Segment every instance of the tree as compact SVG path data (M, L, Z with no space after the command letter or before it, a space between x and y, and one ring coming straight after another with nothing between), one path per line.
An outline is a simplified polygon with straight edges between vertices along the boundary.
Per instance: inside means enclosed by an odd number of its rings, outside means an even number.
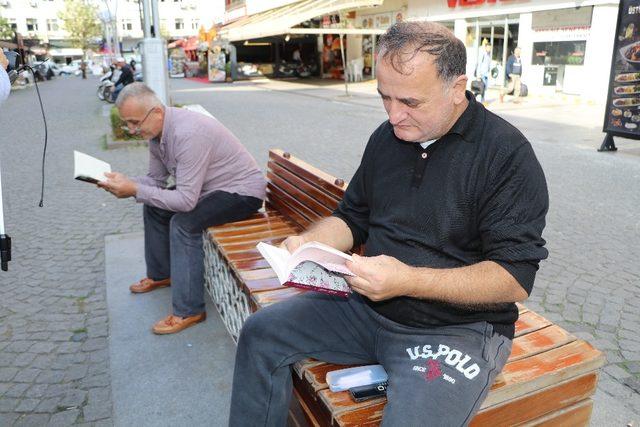
M102 36L102 27L98 17L98 11L97 7L83 0L65 0L65 5L64 10L60 12L58 16L63 22L63 26L69 35L69 39L74 47L81 48L86 58L86 51L95 44L95 40Z
M0 15L0 40L9 40L13 39L14 35L13 29L12 29L10 24L7 19L3 18Z

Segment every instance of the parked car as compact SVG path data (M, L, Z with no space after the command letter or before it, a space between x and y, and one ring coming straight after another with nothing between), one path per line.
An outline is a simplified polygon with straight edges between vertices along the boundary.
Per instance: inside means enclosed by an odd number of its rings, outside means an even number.
M77 59L72 61L68 64L61 67L60 72L61 75L81 75L81 70L80 65L82 61L81 59ZM87 66L86 70L88 74L101 75L104 73L102 66L96 63L91 60L86 60Z
M60 70L60 74L63 75L72 75L70 74L76 75L80 74L80 64L81 60L74 60L67 64L62 66Z

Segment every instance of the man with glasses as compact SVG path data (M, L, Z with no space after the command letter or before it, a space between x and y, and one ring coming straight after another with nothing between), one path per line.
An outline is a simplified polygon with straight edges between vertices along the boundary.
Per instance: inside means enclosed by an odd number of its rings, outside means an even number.
M152 331L157 334L176 333L205 319L202 231L207 227L244 219L259 209L265 196L266 180L252 157L233 134L214 118L189 110L164 106L152 90L142 83L132 83L124 88L117 99L116 106L129 132L149 140L150 163L148 175L131 179L118 172L107 174L108 180L97 184L119 198L133 197L143 205L147 277L129 287L132 293L144 293L161 287L172 286L173 313L155 324ZM175 185L170 187L167 181L171 178Z

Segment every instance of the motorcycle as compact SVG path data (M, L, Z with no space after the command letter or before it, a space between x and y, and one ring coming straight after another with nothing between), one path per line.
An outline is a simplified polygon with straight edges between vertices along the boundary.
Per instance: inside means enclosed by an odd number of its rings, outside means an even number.
M97 90L97 95L100 100L105 100L109 102L114 102L110 101L113 90L112 89L115 85L112 79L114 72L114 68L110 66L110 69L105 75L100 78L100 83Z

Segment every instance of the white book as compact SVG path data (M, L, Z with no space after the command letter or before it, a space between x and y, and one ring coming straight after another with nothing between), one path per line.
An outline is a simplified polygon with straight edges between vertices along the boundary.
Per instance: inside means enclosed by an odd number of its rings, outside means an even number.
M354 275L345 264L347 260L352 260L351 256L327 245L317 242L307 242L291 253L286 250L260 241L257 245L257 249L273 269L282 285L303 288L336 295L347 296L351 291L344 277Z
M88 155L74 150L74 178L83 181L96 184L100 181L104 181L107 179L104 173L111 172L111 168L110 164Z

